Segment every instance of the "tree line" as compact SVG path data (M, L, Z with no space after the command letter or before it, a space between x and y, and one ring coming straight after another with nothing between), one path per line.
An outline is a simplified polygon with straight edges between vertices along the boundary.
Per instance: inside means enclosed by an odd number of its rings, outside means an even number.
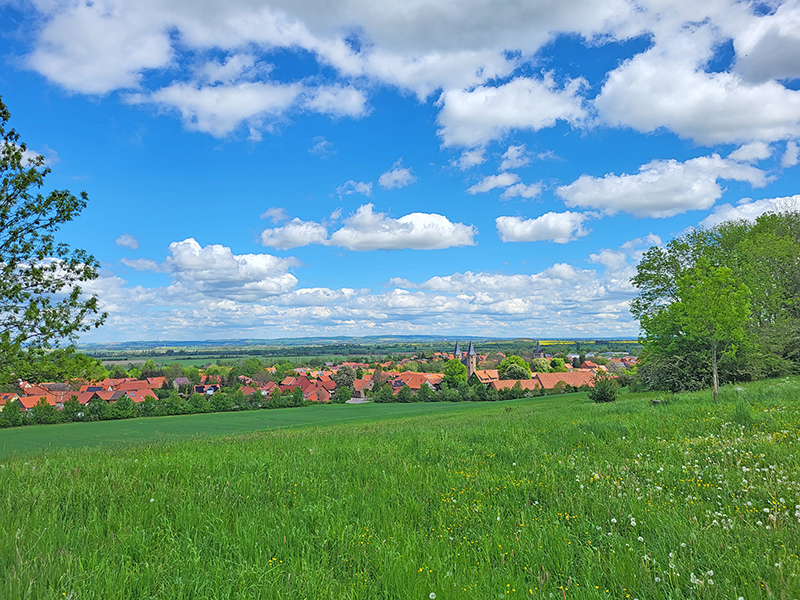
M638 384L642 389L665 390L674 392L712 388L716 400L718 386L725 383L783 376L800 372L800 210L793 208L764 214L754 221L738 220L725 222L713 227L694 229L660 247L652 247L644 255L631 282L639 291L631 306L631 312L641 325L641 340L644 347L637 373Z

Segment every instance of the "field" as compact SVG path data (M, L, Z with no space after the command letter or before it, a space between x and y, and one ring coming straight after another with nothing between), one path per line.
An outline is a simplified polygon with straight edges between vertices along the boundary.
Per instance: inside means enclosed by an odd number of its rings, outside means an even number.
M395 406L319 408L371 409L370 422L271 430L223 437L202 436L188 441L155 441L117 448L63 449L13 457L0 462L0 598L461 598L800 598L798 543L800 539L800 380L788 379L723 389L719 406L710 403L710 394L684 395L658 406L633 395L610 405L593 405L581 394L491 404L410 406L425 413L415 416L384 412ZM97 425L32 427L26 431L64 429L83 435ZM314 408L264 412L311 415Z

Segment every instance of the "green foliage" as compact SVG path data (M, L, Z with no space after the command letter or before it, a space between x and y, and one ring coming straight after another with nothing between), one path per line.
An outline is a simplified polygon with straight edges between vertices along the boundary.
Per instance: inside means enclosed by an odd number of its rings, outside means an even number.
M95 398L88 403L88 411L87 420L94 421L99 421L111 419L113 417L111 408L107 401L100 398Z
M545 373L550 372L550 361L544 358L535 358L530 361L530 367L533 372L541 373Z
M588 398L597 403L614 402L617 398L619 387L614 377L598 372L593 378L593 385L588 392Z
M26 159L27 148L14 129L7 129L10 113L0 99L0 252L0 383L11 381L16 370L41 351L60 346L64 341L74 342L78 334L103 324L106 315L99 310L97 296L84 298L81 285L98 277L97 259L83 251L55 241L55 235L63 224L70 222L85 208L88 198L84 191L78 198L66 190L55 190L46 195L38 193L50 171L42 155Z
M138 416L136 405L130 397L126 395L117 400L111 408L111 417L115 419L127 419L134 418Z
M639 291L631 306L631 312L642 324L645 346L639 371L641 384L647 389L687 390L718 386L715 382L743 381L763 377L783 375L800 370L800 278L800 213L792 210L762 215L753 223L743 221L727 222L710 229L697 229L671 241L664 248L652 248L646 252L632 281Z
M74 422L82 420L84 411L84 409L74 394L65 401L61 412L62 414L62 420L65 422Z
M562 358L553 358L550 362L550 372L568 372L569 370L565 365L565 360Z
M32 411L33 419L36 424L54 424L60 421L60 414L56 407L48 403L45 398L40 398L37 403L33 406Z
M509 355L502 361L498 367L499 377L501 380L512 379L529 379L531 371L527 362L519 356L513 355Z
M340 387L336 390L335 397L337 403L345 403L351 399L353 391L350 387L345 385L345 386Z
M444 366L442 371L444 376L443 381L443 387L448 387L452 388L457 387L458 384L467 381L467 368L459 359L454 358L447 361Z
M199 371L196 367L190 366L184 368L183 372L183 376L187 378L195 385L199 385L201 382L201 375Z
M409 403L415 400L413 391L411 389L408 385L404 385L398 392L397 397L397 401L401 403Z
M10 400L6 405L3 411L3 418L13 427L21 426L23 422L22 410L20 402L17 400Z
M333 381L337 384L337 388L346 387L352 388L354 382L356 378L356 372L350 365L344 365L339 367L337 371L332 376Z

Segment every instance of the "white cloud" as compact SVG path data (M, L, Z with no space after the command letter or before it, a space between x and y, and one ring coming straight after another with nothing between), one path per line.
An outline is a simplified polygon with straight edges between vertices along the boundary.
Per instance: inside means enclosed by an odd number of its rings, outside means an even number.
M293 104L302 91L300 84L284 84L253 82L242 82L234 85L198 86L192 83L176 83L158 90L148 95L138 94L129 96L128 101L135 104L144 103L152 103L168 111L178 110L187 129L205 132L217 137L225 137L245 122L251 130L251 137L258 138L260 130L267 124L282 116Z
M772 155L773 149L771 146L763 142L754 142L749 144L746 144L735 150L728 155L729 158L739 162L746 162L751 163L766 159Z
M505 190L501 196L501 198L506 199L514 197L520 197L528 199L532 199L538 196L542 190L541 184L534 184L526 185L522 183L519 183L512 185Z
M373 186L373 182L357 182L353 180L349 180L337 187L337 194L341 197L355 193L362 194L368 197L372 197Z
M499 168L500 171L505 171L521 167L530 164L530 157L526 150L525 144L520 145L511 145L503 155L501 164Z
M800 78L800 5L795 1L781 3L773 13L751 21L748 27L738 31L734 39L734 45L737 57L735 67L747 80L761 82L771 79L783 79Z
M412 173L410 168L406 168L402 167L402 158L394 164L390 170L382 174L377 182L386 190L403 188L414 183L417 179Z
M120 262L129 267L141 271L164 272L165 270L161 264L154 260L141 258L139 259L131 259L123 258Z
M196 69L196 76L202 83L210 85L219 83L226 84L232 84L244 78L250 79L254 75L253 71L257 62L257 58L252 54L234 54L227 57L225 61L221 62L217 60L208 61ZM264 65L261 70L268 73L272 67Z
M702 227L712 227L724 222L734 220L743 220L753 221L764 213L788 210L796 211L800 210L800 195L757 200L747 199L742 199L737 205L723 204L715 207L713 212L699 223Z
M131 234L126 233L121 235L115 239L115 244L121 247L125 247L130 249L135 250L139 247L139 243L137 239Z
M366 204L358 208L355 214L345 219L343 227L332 234L329 239L328 244L347 248L355 251L406 249L440 249L454 246L475 245L474 236L478 233L474 226L451 222L443 215L424 213L412 213L395 220L384 213L375 213L372 204Z
M641 217L665 218L691 210L709 209L723 193L717 179L744 181L757 188L767 183L767 174L756 168L715 154L679 162L675 160L655 160L640 167L638 173L620 175L608 174L601 178L584 175L571 184L559 187L556 193L563 198L568 206L599 209L610 215L625 212Z
M451 163L455 166L464 171L484 163L486 160L484 147L481 147L463 151L459 158Z
M332 115L338 117L363 117L367 112L367 100L363 92L350 86L334 85L308 89L302 102L302 106L315 112Z
M561 213L549 212L536 218L527 219L510 216L502 216L495 219L499 237L504 242L525 242L548 241L563 244L576 240L589 234L590 230L584 229L583 223L592 216L588 214L568 211Z
M496 175L486 176L479 182L467 189L467 193L471 194L484 193L497 188L504 188L519 182L520 178L517 174L505 172Z
M720 41L711 25L687 26L669 35L669 42L659 41L652 48L628 60L609 74L600 94L594 102L600 116L610 126L626 126L642 132L652 132L664 127L685 138L704 144L762 141L770 142L800 135L800 92L788 89L776 81L751 82L732 72L706 72L703 67L712 57L715 44Z
M285 209L281 207L270 207L261 214L260 217L262 219L268 218L274 223L278 223L289 219L289 215Z
M333 144L323 136L317 136L311 140L315 143L309 150L310 154L324 158L328 158L337 152L333 148Z
M170 254L165 261L165 266L174 279L173 292L178 293L199 293L206 297L251 300L268 297L287 293L297 285L297 278L287 270L300 264L295 258L281 258L267 254L249 254L235 255L230 248L217 244L202 247L193 237L179 242L172 242L169 247Z
M580 124L588 117L579 93L586 83L583 79L570 80L562 88L556 84L551 74L547 73L540 79L519 77L499 86L479 86L471 91L454 89L444 91L438 101L442 108L438 118L439 132L445 146L459 146L474 147L501 138L513 130L537 130L554 126L557 120L562 120L574 125Z
M277 249L284 250L314 244L323 244L327 239L327 228L320 223L303 221L298 218L294 218L283 226L264 230L261 234L261 245L273 247Z
M786 148L781 160L781 167L786 168L794 166L798 164L798 156L799 150L798 145L795 141L790 141L786 143Z

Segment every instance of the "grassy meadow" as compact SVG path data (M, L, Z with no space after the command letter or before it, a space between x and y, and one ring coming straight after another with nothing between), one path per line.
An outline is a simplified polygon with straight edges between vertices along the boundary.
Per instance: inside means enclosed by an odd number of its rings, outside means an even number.
M71 448L14 456L0 461L0 598L320 598L475 599L498 598L800 598L800 380L795 378L722 389L720 405L711 404L710 393L679 395L667 405L653 406L646 397L630 396L608 405L594 405L582 394L472 405L463 410L442 410L423 404L420 415L366 422L159 441L116 448ZM377 418L392 405L369 407ZM306 408L263 412L304 414Z

